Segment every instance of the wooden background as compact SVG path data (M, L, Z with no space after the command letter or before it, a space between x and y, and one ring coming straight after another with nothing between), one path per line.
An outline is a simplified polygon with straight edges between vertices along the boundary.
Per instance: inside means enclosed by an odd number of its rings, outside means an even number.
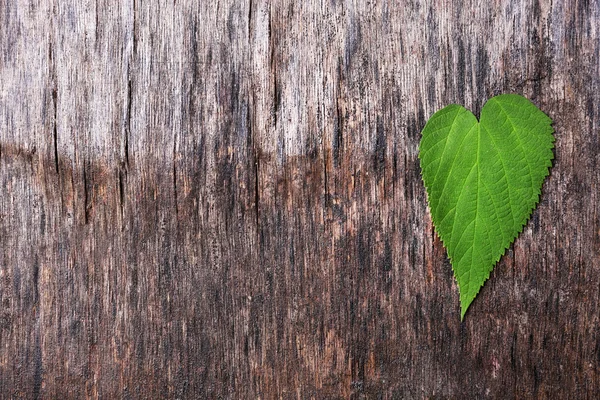
M282 1L0 0L0 398L221 398L225 399L590 398L600 397L600 227L599 204L600 4L598 0L406 1L286 0ZM478 114L487 97L506 92L523 93L552 118L556 132L555 162L538 207L526 228L498 265L461 324L458 292L444 248L432 229L417 156L420 131L433 112L450 103L461 103Z

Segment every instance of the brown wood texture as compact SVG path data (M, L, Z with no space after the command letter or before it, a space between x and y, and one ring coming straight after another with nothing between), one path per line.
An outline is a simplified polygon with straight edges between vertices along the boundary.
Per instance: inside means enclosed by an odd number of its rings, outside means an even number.
M0 0L0 398L207 398L240 399L565 398L600 398L600 228L599 203L600 5L597 0L423 1L282 1ZM523 233L499 263L461 324L458 292L444 248L432 229L417 157L420 132L429 116L449 103L461 103L478 114L487 97L506 92L523 93L553 119L556 135L555 161L538 206Z

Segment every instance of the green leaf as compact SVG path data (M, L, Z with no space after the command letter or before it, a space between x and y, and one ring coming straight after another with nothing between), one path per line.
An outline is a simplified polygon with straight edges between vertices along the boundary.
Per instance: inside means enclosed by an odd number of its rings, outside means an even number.
M459 105L450 105L434 114L423 129L419 153L423 179L427 192L432 219L438 234L447 250L459 288L462 318L496 263L522 230L538 201L542 185L553 159L553 135L552 120L527 99L514 93L492 97L483 107L479 123L470 111Z

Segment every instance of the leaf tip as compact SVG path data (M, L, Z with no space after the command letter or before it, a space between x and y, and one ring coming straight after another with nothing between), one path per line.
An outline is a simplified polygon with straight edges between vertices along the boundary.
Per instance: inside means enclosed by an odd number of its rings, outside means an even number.
M464 321L464 317L468 308L468 306L466 306L466 308L461 305L461 312L460 321L462 322Z
M461 317L461 322L463 321L466 314L468 310L476 295L475 293L475 296L470 296L470 298L465 298L460 300L461 310L461 314L460 319Z

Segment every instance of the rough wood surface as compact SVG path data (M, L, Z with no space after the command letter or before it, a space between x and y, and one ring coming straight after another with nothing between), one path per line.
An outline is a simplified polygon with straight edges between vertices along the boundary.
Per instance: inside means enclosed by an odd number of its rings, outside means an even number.
M357 398L600 398L600 226L599 205L600 4L595 0L426 1L420 2L310 0L292 1L0 0L0 398ZM523 93L554 119L556 135L555 163L531 221L500 263L460 324L458 293L443 246L433 232L417 157L420 132L430 114L454 101L478 113L487 98L505 92Z

